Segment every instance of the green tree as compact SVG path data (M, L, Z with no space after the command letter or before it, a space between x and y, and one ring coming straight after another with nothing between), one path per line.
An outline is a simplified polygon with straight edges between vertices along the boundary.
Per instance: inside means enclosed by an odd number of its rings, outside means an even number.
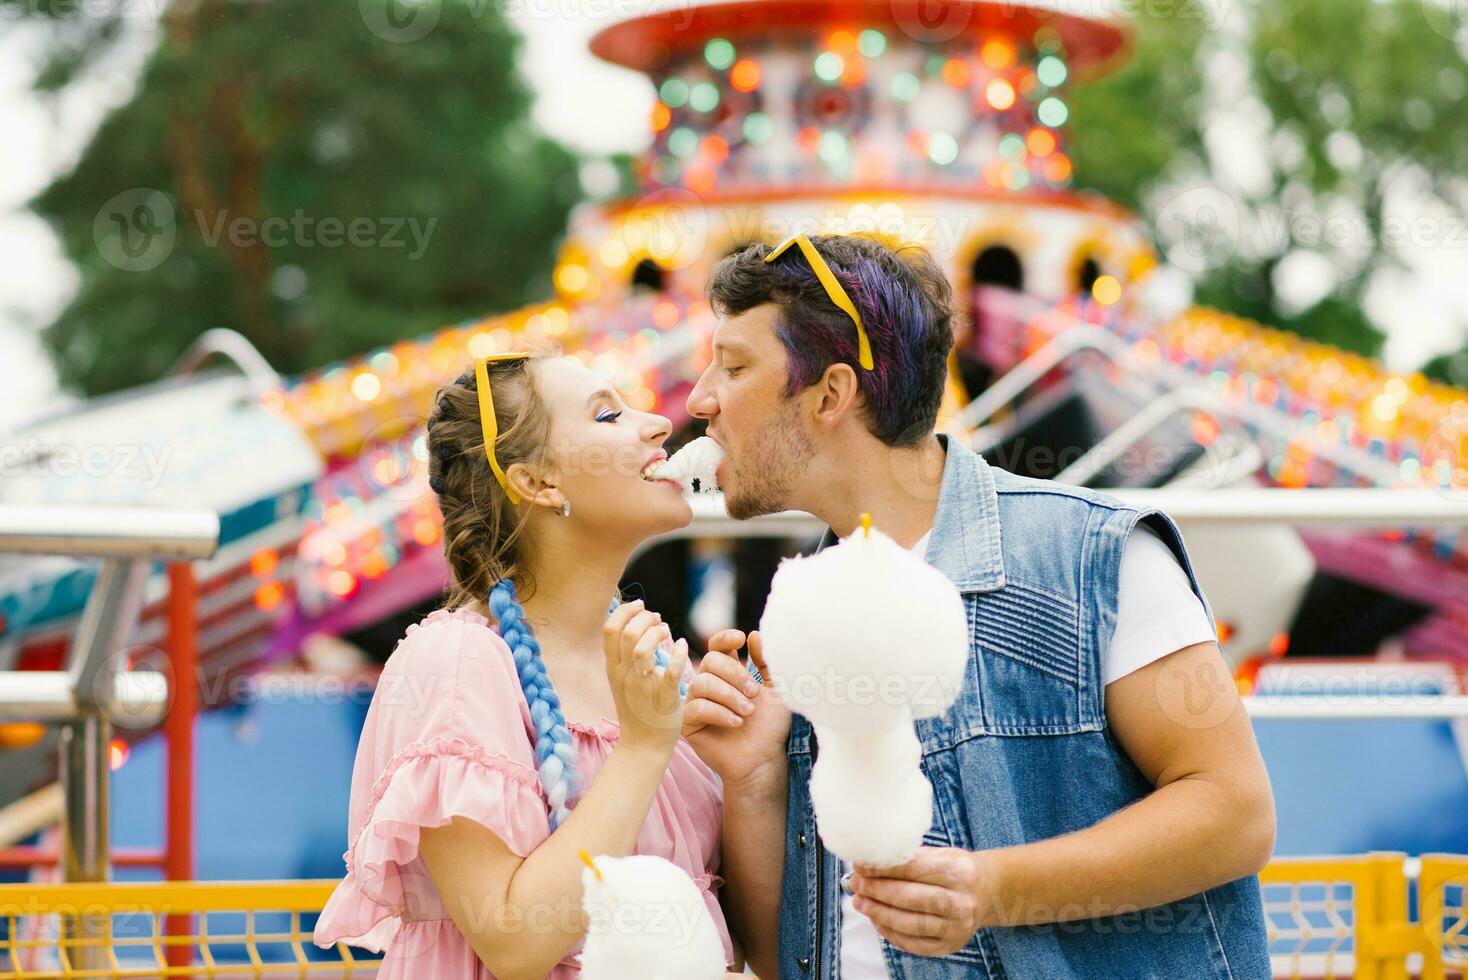
M74 170L46 188L32 207L51 222L80 273L79 293L43 336L64 382L93 394L157 378L199 332L218 325L238 329L282 371L297 372L462 319L509 308L548 294L554 250L579 191L573 154L535 132L527 120L530 95L516 73L517 38L494 5L442 0L413 7L391 0L340 3L315 0L174 0L163 9L158 38L133 97L105 120ZM36 84L41 93L62 91L138 25L126 22L147 4L126 4L109 17L81 16L94 5L28 0L20 15L47 17L55 38Z
M1197 300L1363 354L1378 355L1384 336L1362 309L1367 289L1376 273L1401 265L1405 245L1452 247L1452 228L1462 228L1461 190L1468 175L1468 128L1461 123L1468 69L1453 40L1460 28L1451 6L1422 0L1246 0L1219 8L1235 17L1228 27L1208 20L1209 5L1193 0L1141 5L1135 56L1123 71L1073 92L1074 152L1079 183L1137 208L1157 227L1171 203L1157 190L1186 181L1214 182L1225 190L1236 239L1198 272ZM1203 127L1210 118L1210 83L1202 58L1227 47L1247 58L1251 108L1264 112L1271 136L1257 147L1242 148L1266 162L1269 184L1262 192L1240 193L1213 172ZM1329 293L1308 309L1293 309L1278 296L1277 271L1282 263L1301 250L1325 256L1336 273ZM1391 212L1389 196L1413 187L1416 213Z

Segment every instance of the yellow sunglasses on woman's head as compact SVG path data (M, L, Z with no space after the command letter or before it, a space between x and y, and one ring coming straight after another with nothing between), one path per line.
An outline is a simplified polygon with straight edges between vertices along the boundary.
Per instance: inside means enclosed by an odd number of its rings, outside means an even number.
M521 499L510 486L509 482L496 457L495 446L498 435L497 419L495 414L492 391L488 375L488 364L493 363L529 359L532 354L520 352L494 354L475 361L476 382L482 430L486 454L490 467L512 504L519 505Z
M854 322L858 336L860 366L869 371L874 369L874 361L869 340L858 310L830 268L807 235L797 234L778 246L765 257L765 263L772 263L784 254L793 245L797 245L826 291L833 304L847 314Z

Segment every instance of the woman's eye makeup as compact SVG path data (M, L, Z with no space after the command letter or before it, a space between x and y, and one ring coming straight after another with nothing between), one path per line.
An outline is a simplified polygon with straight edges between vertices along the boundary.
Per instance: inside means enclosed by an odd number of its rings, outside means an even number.
M603 409L596 417L596 422L616 422L623 414L619 411L614 411L610 409Z

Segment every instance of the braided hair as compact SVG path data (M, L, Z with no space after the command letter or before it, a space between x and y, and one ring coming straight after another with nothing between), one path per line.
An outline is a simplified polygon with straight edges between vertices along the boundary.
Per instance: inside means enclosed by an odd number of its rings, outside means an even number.
M549 802L551 825L553 831L569 814L567 800L571 792L574 778L574 748L558 696L553 689L536 639L517 597L514 580L503 579L489 592L489 606L500 626L501 635L512 652L517 673L530 711L535 733L535 754L540 782Z
M471 369L438 390L427 424L429 485L437 495L444 520L444 549L453 580L445 606L452 610L480 600L487 605L512 656L534 728L534 751L540 783L549 803L552 831L570 814L566 803L575 790L574 748L561 706L540 654L540 648L520 601L535 588L523 553L529 508L522 512L512 504L488 464L483 440L475 372ZM550 414L536 391L531 365L555 353L548 350L524 361L490 362L488 368L499 432L495 447L496 457L505 470L516 463L543 463L550 439Z

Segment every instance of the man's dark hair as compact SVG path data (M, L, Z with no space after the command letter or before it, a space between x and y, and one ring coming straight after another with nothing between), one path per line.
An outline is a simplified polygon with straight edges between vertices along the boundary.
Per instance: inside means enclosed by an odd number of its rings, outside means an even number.
M832 363L848 363L857 373L868 429L885 444L896 447L914 444L934 430L945 384L948 357L954 342L951 285L927 249L914 245L895 250L870 237L829 235L810 238L861 314L872 350L875 369L869 372L859 365L857 331L851 318L833 303L805 257L794 246L773 263L764 262L773 246L755 243L719 262L707 287L710 301L720 315L738 315L768 302L779 306L775 329L790 358L786 398L814 384Z

